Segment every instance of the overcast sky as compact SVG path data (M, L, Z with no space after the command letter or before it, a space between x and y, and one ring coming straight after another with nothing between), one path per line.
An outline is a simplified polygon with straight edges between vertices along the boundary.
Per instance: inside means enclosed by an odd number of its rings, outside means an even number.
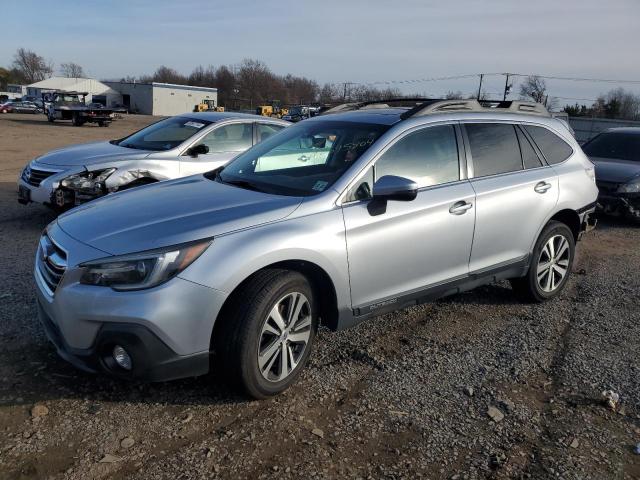
M552 96L592 99L599 93L620 85L640 93L640 0L542 0L528 1L506 0L484 1L465 0L443 1L411 0L332 0L312 1L298 0L162 1L158 0L62 1L3 0L0 12L3 22L0 32L0 65L9 65L17 48L25 46L57 64L69 61L80 63L91 77L112 78L150 73L163 63L187 75L195 65L236 64L245 57L264 60L274 72L309 76L320 82L373 82L410 80L486 72L538 73L543 75L632 80L639 80L637 84L619 84L548 81ZM392 83L406 93L441 95L452 89L467 93L477 89L477 77L453 81ZM497 96L504 86L503 77L488 77L485 90Z

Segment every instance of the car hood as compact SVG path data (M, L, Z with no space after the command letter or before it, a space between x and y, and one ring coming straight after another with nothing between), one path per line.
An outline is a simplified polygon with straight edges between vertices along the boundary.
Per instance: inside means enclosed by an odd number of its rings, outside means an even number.
M279 220L289 215L300 205L302 198L273 195L247 190L210 180L201 175L197 175L141 187L106 196L76 208L58 218L58 224L67 234L86 244L110 254L117 255L138 252L202 239Z
M640 174L640 162L605 158L591 157L590 159L595 165L596 179L600 181L616 183L625 183L629 181Z
M109 161L129 160L137 158L143 158L152 153L151 151L131 149L112 144L107 141L76 145L54 150L36 159L37 163L41 164L59 166L88 166L94 164L100 164Z

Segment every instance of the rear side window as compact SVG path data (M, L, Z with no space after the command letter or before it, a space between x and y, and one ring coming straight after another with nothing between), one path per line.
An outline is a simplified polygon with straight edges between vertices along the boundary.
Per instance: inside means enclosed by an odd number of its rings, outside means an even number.
M531 136L543 154L549 164L557 164L562 162L568 158L573 152L571 146L564 141L560 137L544 127L525 125L524 127Z
M483 123L481 124L466 124L465 127L469 141L473 163L474 177L481 177L523 170L523 165L515 126L507 124L493 124Z
M444 125L425 128L407 135L389 148L375 164L375 175L377 179L386 175L392 175L404 177L415 181L420 188L460 180L458 152L455 130L452 125Z
M520 129L516 128L518 139L520 146L523 161L525 169L536 168L543 166L543 164L532 146L529 141Z
M257 123L257 143L259 143L274 135L285 127L281 125Z
M251 147L253 143L253 123L235 123L219 127L215 129L204 137L201 142L209 147L209 153L238 152L244 151Z

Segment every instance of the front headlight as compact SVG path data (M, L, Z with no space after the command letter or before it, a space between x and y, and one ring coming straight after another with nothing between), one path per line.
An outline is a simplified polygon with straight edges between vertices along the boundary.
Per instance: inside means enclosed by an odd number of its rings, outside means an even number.
M210 239L202 242L187 244L167 249L149 251L136 254L107 258L89 262L80 265L84 270L80 280L81 284L101 286L108 286L116 290L133 290L150 288L167 281L182 271L200 256L210 244Z
M95 171L83 172L69 176L61 181L62 186L70 189L94 192L99 193L104 191L104 183L109 176L117 169L115 168L109 168Z
M619 187L617 191L619 193L640 193L640 176L639 178L635 178L631 181L620 186Z

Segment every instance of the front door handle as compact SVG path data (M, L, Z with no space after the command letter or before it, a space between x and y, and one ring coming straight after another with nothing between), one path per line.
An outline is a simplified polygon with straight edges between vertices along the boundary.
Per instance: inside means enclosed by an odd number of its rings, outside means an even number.
M535 192L542 194L546 193L552 186L551 184L544 181L540 181L534 188Z
M460 215L464 214L467 210L471 209L473 205L464 201L459 201L455 203L450 207L449 212L454 215Z
M298 161L306 162L311 159L310 158L310 157L306 155L301 155L298 159L300 160Z

